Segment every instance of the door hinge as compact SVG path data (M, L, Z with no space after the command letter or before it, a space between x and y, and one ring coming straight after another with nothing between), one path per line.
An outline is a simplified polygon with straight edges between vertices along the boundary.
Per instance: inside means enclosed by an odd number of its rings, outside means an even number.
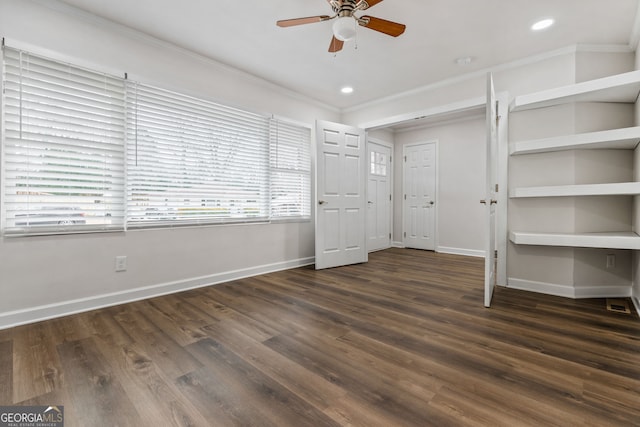
M392 196L390 193L389 200L392 201Z
M407 200L407 197L405 193L404 198L404 200Z
M407 157L405 154L404 159L405 163L407 161Z
M390 156L389 159L389 163L392 163L392 156Z
M389 233L389 239L391 239L392 235L391 237L391 233Z
M498 250L495 250L494 253L494 257L497 258L498 256Z
M495 184L495 191L496 193L499 192L499 184Z
M406 239L406 232L404 232L404 236Z

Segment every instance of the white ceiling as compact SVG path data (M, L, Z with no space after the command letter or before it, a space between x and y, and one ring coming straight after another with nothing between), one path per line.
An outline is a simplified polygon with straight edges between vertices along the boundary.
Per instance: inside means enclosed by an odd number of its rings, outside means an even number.
M358 29L357 44L348 41L341 52L333 55L327 52L331 38L331 21L286 28L276 27L276 20L317 15L332 15L327 0L134 0L63 0L65 3L224 63L337 108L345 109L456 76L576 44L631 44L639 0L386 0L358 15L366 14L406 24L406 32L397 39L362 27ZM545 17L554 17L556 24L549 29L534 34L530 29L531 24ZM475 59L469 66L458 66L454 60L465 55ZM350 95L342 95L338 89L349 84L356 90Z

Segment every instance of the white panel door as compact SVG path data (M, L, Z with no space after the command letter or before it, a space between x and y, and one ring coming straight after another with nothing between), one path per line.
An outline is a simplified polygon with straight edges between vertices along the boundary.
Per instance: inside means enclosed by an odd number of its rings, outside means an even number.
M368 252L384 249L391 247L391 147L376 142L368 141L368 153L367 157L368 163L367 208L367 248Z
M366 237L366 140L364 130L340 124L322 121L316 121L317 156L316 179L317 186L316 221L316 251L315 255L316 269L321 269L363 262L367 262Z
M404 160L403 183L404 187L403 204L403 243L405 247L430 250L435 250L436 174L436 144L432 142L404 146Z
M498 120L498 108L493 81L492 75L490 72L487 76L487 94L486 117L487 142L486 145L486 190L485 199L481 201L485 206L486 211L485 230L485 280L484 307L490 307L492 297L496 280L496 258L495 254L496 244L496 186L498 181L497 164L497 158L498 136L497 130Z

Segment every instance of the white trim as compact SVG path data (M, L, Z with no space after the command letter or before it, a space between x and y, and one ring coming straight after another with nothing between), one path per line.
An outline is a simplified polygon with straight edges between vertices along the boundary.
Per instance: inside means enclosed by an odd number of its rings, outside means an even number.
M436 248L436 252L457 255L485 258L485 250L479 250L459 248L439 246Z
M395 248L400 248L404 249L405 247L403 243L404 242L398 241L392 241L392 247Z
M507 254L508 234L507 230L508 208L508 174L509 152L509 110L509 93L504 91L496 94L498 102L498 114L500 118L497 131L498 133L498 151L497 156L498 180L499 190L497 194L498 206L497 204L496 245L496 249L498 252L496 282L498 286L505 286L507 282Z
M421 124L419 119L416 125L404 127L398 129L390 128L396 135L399 134L421 130L436 127L444 126L452 124L458 124L463 122L481 119L485 119L485 112L479 108L468 111L466 115L449 119L431 121Z
M570 298L574 298L574 290L573 285L567 285L547 283L514 278L509 277L507 281L507 287L515 289L546 294Z
M484 112L486 105L486 96L464 100L407 113L400 114L395 116L387 117L369 122L359 124L357 127L366 129L368 131L386 127L408 121L423 118L436 118L437 116L467 111L473 112L482 110Z
M635 47L632 48L631 46L622 44L578 44L576 47L576 52L579 53L632 53L635 51Z
M0 313L0 330L35 322L126 303L218 284L233 280L310 265L315 262L313 257L303 258L224 272L172 282L163 283L117 292L44 305L8 312Z
M631 285L625 286L606 286L596 286L582 287L576 286L574 289L574 298L578 299L585 298L626 298L631 296Z
M509 288L534 292L575 299L590 298L622 298L631 296L631 286L596 286L582 287L571 285L558 284L541 282L534 281L509 277L507 287Z
M639 317L640 317L640 301L637 297L633 296L632 295L631 299Z

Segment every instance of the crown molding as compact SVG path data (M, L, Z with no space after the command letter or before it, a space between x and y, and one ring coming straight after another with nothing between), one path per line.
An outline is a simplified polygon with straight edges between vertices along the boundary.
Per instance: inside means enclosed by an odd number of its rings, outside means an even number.
M615 45L579 44L575 44L558 49L491 67L484 68L479 70L443 80L386 97L381 98L361 104L343 109L342 114L350 113L387 103L396 100L419 94L473 79L483 77L490 72L495 73L530 65L560 56L572 54L589 52L594 53L631 53L635 50L626 45Z

